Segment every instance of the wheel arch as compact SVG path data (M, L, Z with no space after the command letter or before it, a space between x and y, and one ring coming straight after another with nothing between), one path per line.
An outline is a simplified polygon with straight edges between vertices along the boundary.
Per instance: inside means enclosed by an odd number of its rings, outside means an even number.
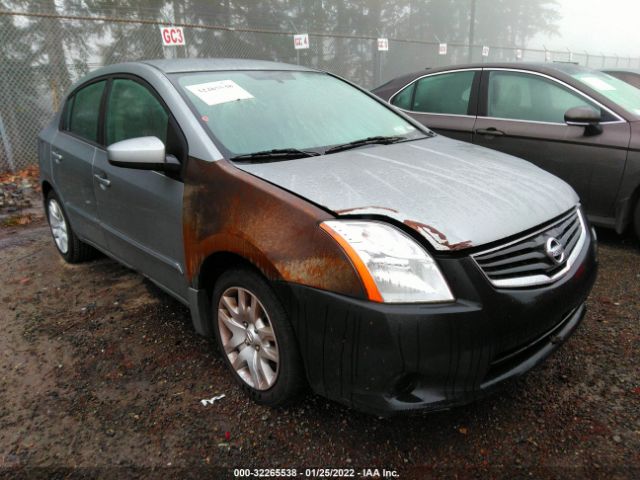
M268 282L281 278L274 266L261 256L253 255L246 255L234 249L227 248L210 252L198 265L195 273L190 280L189 295L189 303L193 325L196 331L200 334L207 337L213 337L212 295L214 286L218 278L226 271L235 267L246 267L257 273ZM235 244L242 245L242 241Z

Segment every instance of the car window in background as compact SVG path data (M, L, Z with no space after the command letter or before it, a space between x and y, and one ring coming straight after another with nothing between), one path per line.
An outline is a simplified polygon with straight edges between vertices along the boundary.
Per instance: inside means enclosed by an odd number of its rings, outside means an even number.
M462 71L452 73L433 75L422 79L417 82L415 96L413 106L411 110L418 112L464 115L468 114L469 102L474 78L476 71Z
M492 71L490 75L488 98L488 117L544 122L564 123L564 116L567 110L576 107L590 107L600 111L602 110L589 102L581 96L548 79L535 75L514 72Z
M168 123L168 115L163 106L148 88L138 82L128 79L117 79L113 81L107 104L106 119L106 141L107 145L126 139L147 136L154 136L166 143Z
M311 149L341 144L374 136L394 136L421 137L425 135L396 113L349 84L324 73L288 71L221 71L177 75L177 82L213 136L232 156L274 149L288 148Z
M98 142L98 129L100 105L106 81L101 81L89 85L81 89L74 95L73 100L69 107L70 109L67 121L68 121L67 129L71 132L83 138L94 142Z
M415 82L406 87L400 92L394 96L391 103L395 106L407 110L411 110L413 93L415 86Z
M592 88L613 102L619 105L629 112L640 116L640 90L637 88L619 79L605 73L594 71L578 72L572 75L575 79Z

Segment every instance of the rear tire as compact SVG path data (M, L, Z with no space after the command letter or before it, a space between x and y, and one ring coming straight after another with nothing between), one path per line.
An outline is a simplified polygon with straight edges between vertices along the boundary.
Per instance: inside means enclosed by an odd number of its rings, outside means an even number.
M215 285L212 298L213 326L218 347L233 375L243 389L255 402L273 407L289 403L297 397L305 386L303 366L294 332L284 309L266 280L256 272L246 267L232 268L221 275Z
M50 191L47 195L45 204L46 214L50 229L56 248L65 261L69 263L79 263L95 257L96 252L94 248L80 240L73 231L70 224L67 216L58 197L54 191Z

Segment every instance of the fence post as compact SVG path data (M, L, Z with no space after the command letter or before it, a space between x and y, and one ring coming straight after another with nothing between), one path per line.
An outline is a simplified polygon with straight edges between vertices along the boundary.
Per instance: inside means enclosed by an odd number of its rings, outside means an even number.
M11 143L3 118L1 110L0 112L0 138L3 144L8 166L11 172L15 172L15 164L13 156L13 152ZM2 76L0 76L0 94L1 92L0 98L4 97L4 94L10 92L5 92L5 84L2 80Z
M0 111L0 138L2 138L3 143L8 165L11 172L15 172L15 164L13 158L13 154L10 140L7 133L2 116Z

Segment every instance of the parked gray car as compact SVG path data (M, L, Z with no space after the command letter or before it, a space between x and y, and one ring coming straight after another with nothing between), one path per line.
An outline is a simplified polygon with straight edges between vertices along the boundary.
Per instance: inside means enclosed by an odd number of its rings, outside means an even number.
M109 66L91 73L70 90L62 109L39 137L39 158L45 208L56 247L67 262L88 260L96 248L144 275L190 308L195 331L215 338L222 356L239 384L256 401L272 406L289 401L306 385L328 398L380 415L415 409L440 409L472 401L541 362L574 331L585 313L585 302L597 274L595 238L571 186L524 160L436 135L375 96L330 74L286 64L235 60L156 60Z
M399 77L372 91L433 130L447 136L514 155L527 160L563 179L573 187L580 197L589 218L594 224L622 232L631 224L640 238L640 90L610 75L573 64L484 63L428 69Z

